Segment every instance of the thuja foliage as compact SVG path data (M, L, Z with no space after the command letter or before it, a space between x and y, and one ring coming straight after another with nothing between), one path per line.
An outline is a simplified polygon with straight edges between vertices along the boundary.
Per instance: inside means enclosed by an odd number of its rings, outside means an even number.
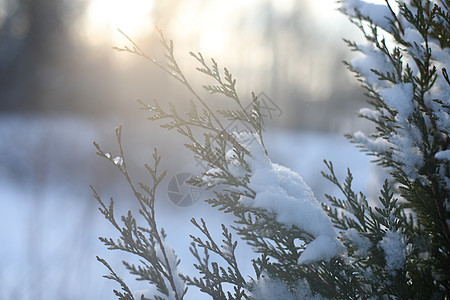
M185 145L196 157L208 164L208 170L193 180L192 184L214 190L214 197L205 201L220 211L234 215L234 226L222 226L222 241L215 240L204 220L191 219L200 235L192 235L191 252L196 261L197 274L184 274L177 268L179 260L168 243L164 231L158 228L155 212L156 190L166 174L158 169L160 157L155 149L152 165L145 165L153 180L148 185L131 181L122 147L120 127L116 132L120 152L116 156L102 150L96 143L98 154L113 163L125 177L140 207L138 219L130 212L119 221L114 214L114 200L106 205L94 190L95 198L100 202L100 211L119 233L119 239L100 238L109 249L125 251L139 258L139 266L124 262L125 267L139 280L145 281L155 288L136 295L106 261L98 258L110 271L108 278L117 281L122 290L114 293L121 299L182 299L188 297L187 286L195 287L215 299L358 299L379 298L424 299L449 297L449 178L450 82L445 68L449 61L449 24L448 1L397 1L395 6L370 4L363 1L342 1L342 10L361 31L366 39L365 43L346 42L353 50L362 52L363 56L347 63L367 91L371 107L360 111L361 116L376 124L375 131L368 136L360 132L349 135L350 139L374 157L391 175L380 188L379 199L371 199L352 188L353 177L349 169L346 179L337 178L332 162L325 161L326 170L322 175L340 189L342 196L327 195L328 202L317 213L314 196L298 175L280 166L271 163L263 141L261 105L255 94L245 101L251 102L250 109L236 92L236 81L228 69L221 69L215 59L207 60L199 53L190 55L200 64L197 70L214 80L214 84L203 87L212 94L219 94L235 105L233 109L213 111L183 74L174 55L174 45L158 30L168 63L161 63L149 57L129 38L131 46L117 49L140 56L163 70L182 84L193 97L189 111L180 113L174 104L162 105L156 101L150 104L140 101L141 108L150 113L150 118L170 130L174 129L187 141ZM253 260L254 274L242 274L236 254L237 242L245 242L252 246L257 258ZM311 228L304 220L291 219L291 215L305 216L309 213L326 217L332 230ZM266 191L259 183L260 169L276 175L280 194L272 193L273 182L265 177ZM223 126L224 120L245 124L246 132L230 132ZM285 210L296 208L294 214ZM282 203L287 199L295 204Z
M411 212L411 218L401 217L402 223L396 231L404 235L411 247L406 263L403 282L412 293L411 297L429 297L429 290L448 297L449 290L450 250L449 219L449 141L450 83L446 69L450 60L450 19L448 1L414 1L398 1L399 14L395 15L388 2L386 14L391 13L381 21L369 13L357 10L348 11L352 20L362 31L370 47L347 42L352 49L363 53L378 64L370 66L369 74L364 62L358 61L347 64L357 75L365 88L372 108L361 110L361 116L376 124L376 130L368 137L360 133L350 135L351 139L375 157L377 162L388 169L392 176L392 180L400 199L397 205L400 213Z

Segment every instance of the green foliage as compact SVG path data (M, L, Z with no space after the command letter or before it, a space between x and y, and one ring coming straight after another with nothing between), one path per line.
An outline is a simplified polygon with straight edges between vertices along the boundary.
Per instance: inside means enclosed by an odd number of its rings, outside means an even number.
M331 206L323 204L324 208L337 228L343 231L342 238L348 251L347 256L350 263L347 267L356 278L359 283L363 288L365 294L381 297L390 295L402 298L413 298L414 294L410 294L412 282L407 285L406 273L402 271L395 271L389 270L384 252L380 247L380 243L389 232L401 235L404 239L417 233L412 229L412 220L407 218L404 210L394 195L388 181L385 182L378 198L380 206L376 207L370 206L364 194L353 191L352 186L353 177L349 170L344 183L340 183L334 172L332 163L325 161L330 173L323 173L324 176L338 187L344 196L344 200L326 194ZM405 248L405 255L409 255L410 240L404 240Z
M215 84L202 86L209 93L219 94L232 101L234 109L213 111L187 80L175 59L173 42L165 38L162 31L158 29L168 63L163 64L149 57L127 36L132 46L116 49L138 55L160 68L181 83L194 97L188 112L180 113L175 105L169 103L167 108L155 101L151 106L140 100L141 109L150 112L150 120L161 122L164 129L174 129L188 141L185 145L196 158L206 162L209 169L190 182L214 191L214 197L205 201L220 211L233 214L235 222L230 228L222 225L222 243L215 241L204 220L190 220L201 236L192 235L191 252L195 259L199 277L181 274L177 271L174 251L164 242L164 231L158 229L155 213L156 190L165 174L158 171L160 158L155 149L153 167L145 165L152 178L152 185L134 184L129 176L120 138L120 128L116 131L120 152L116 159L96 145L98 154L117 166L124 176L140 206L139 213L147 225L139 227L131 212L122 217L122 226L115 220L113 199L107 207L94 190L94 195L100 204L100 211L119 232L119 240L100 238L109 249L124 251L140 258L141 265L137 266L124 262L126 269L138 279L146 281L155 286L159 293L155 298L182 299L188 290L183 285L194 286L215 299L255 299L255 292L261 284L275 283L282 291L267 297L290 298L313 297L335 299L362 299L375 298L424 299L449 297L450 244L448 224L449 190L449 162L439 156L449 148L448 126L445 121L449 114L448 95L437 93L450 85L447 73L433 53L440 50L448 51L450 22L447 3L434 4L430 1L411 0L409 5L398 2L400 13L396 15L386 0L390 15L383 27L359 11L345 11L367 40L366 46L347 41L350 48L363 53L375 62L367 73L352 62L346 63L366 89L372 111L361 111L361 116L374 123L377 129L368 137L356 132L348 137L374 157L376 162L387 169L392 176L381 187L378 199L371 199L352 188L353 176L349 169L343 182L336 176L332 162L324 161L328 171L321 174L340 189L342 196L326 195L329 202L322 207L332 222L346 251L345 255L306 264L299 264L297 260L315 236L305 230L279 222L275 213L261 208L245 206L240 200L244 197L255 199L257 192L250 187L252 172L249 161L254 158L238 134L227 130L223 125L224 120L242 122L268 157L263 141L261 105L253 93L250 112L238 96L235 79L227 68L221 69L216 61L207 62L200 53L190 55L201 65L197 70L213 80ZM236 255L239 240L244 241L252 247L257 257L252 260L256 278L241 273ZM105 260L98 258L111 273L105 277L117 281L123 291L114 293L121 299L134 299L128 287ZM388 99L393 89L398 95L394 102ZM237 233L238 239L233 238L232 232ZM411 32L418 34L411 40ZM398 101L411 101L404 105Z
M442 65L447 63L439 57L438 51L449 52L450 20L448 9L449 2L412 0L409 4L399 4L401 21L396 17L391 23L390 33L394 40L394 46L389 47L383 34L379 32L378 26L368 19L358 15L351 20L363 31L365 37L378 51L383 58L390 63L392 72L379 70L376 65L371 71L378 77L375 82L363 77L349 62L348 66L360 77L377 117L362 115L376 124L376 129L367 143L354 135L350 135L351 140L376 157L377 162L388 168L393 178L393 182L403 201L398 205L399 209L412 212L408 235L413 240L415 257L411 259L409 275L414 274L414 283L411 289L421 294L423 289L444 291L447 296L449 292L450 248L450 237L448 225L449 185L449 162L436 157L437 152L448 150L449 138L448 126L442 123L449 114L448 103L448 94L439 94L439 90L448 88L449 81L446 70ZM387 86L385 81L393 85L410 84L413 90L412 101L413 112L409 115L404 115L386 101L382 94L383 89L376 85L383 84ZM412 166L407 157L408 146L401 143L400 139L409 140L409 147L416 149L419 163ZM376 139L382 139L390 143L390 148L382 150L371 147L370 142ZM416 32L422 42L407 37L406 31ZM366 52L354 43L347 43L355 50ZM430 274L435 278L430 280Z
M98 144L94 143L98 155L107 159L118 168L125 178L140 206L139 213L145 221L146 226L139 226L131 211L125 216L121 216L122 226L118 222L114 213L114 201L112 197L108 206L103 202L97 192L92 188L94 195L100 206L99 210L120 234L117 240L110 238L99 238L110 250L120 250L131 254L139 258L141 265L136 266L125 261L122 263L131 274L135 275L137 280L143 280L155 285L157 289L164 296L155 296L156 300L165 298L170 295L175 299L182 300L187 289L182 289L176 284L182 279L175 273L178 262L173 262L174 256L173 250L165 243L166 236L163 229L159 230L156 222L155 209L156 189L166 175L165 171L160 173L158 168L161 158L155 149L153 155L154 162L153 167L146 164L145 166L152 178L152 187L141 183L137 184L144 193L137 189L136 184L132 182L131 178L128 172L121 140L121 126L115 130L120 154L115 158L109 153L104 152ZM124 293L117 291L113 292L121 299L135 299L125 282L115 273L110 265L103 259L97 257L98 261L105 265L110 270L110 275L105 277L118 282L121 286Z
M223 244L219 247L211 236L204 220L201 218L201 226L195 219L191 219L193 224L206 238L205 242L201 238L190 235L193 241L191 251L198 263L193 266L203 275L200 279L196 278L191 279L189 276L184 277L186 281L189 285L193 285L199 287L201 291L210 295L215 299L241 299L246 296L244 288L247 284L239 269L235 253L237 242L232 240L232 235L228 230L226 226L222 225ZM209 252L215 253L219 256L227 263L228 267L224 268L216 262L210 262L210 256ZM224 283L232 284L234 286L233 295L230 291L225 292L223 288ZM204 255L199 254L197 247L204 248Z

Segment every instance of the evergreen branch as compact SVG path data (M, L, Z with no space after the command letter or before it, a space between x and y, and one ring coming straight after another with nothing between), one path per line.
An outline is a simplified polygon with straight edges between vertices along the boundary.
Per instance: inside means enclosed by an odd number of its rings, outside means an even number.
M120 160L114 159L109 153L105 153L96 142L94 144L98 150L97 154L108 159L111 162L120 170L138 202L140 206L139 212L144 218L150 227L150 231L138 226L130 210L127 215L122 217L122 221L126 227L120 227L114 217L114 203L112 198L108 209L94 189L94 196L99 202L101 207L100 210L119 232L121 236L117 243L111 239L99 238L111 250L117 249L127 252L142 258L141 262L145 267L136 267L125 262L125 266L131 273L138 276L138 280L147 280L156 285L158 290L165 295L169 295L169 291L163 278L164 277L169 284L174 296L176 300L181 300L186 291L180 295L176 288L174 276L179 276L172 273L172 267L169 260L166 247L164 241L164 231L161 229L161 235L156 222L154 205L156 194L156 189L166 175L166 172L159 173L158 169L161 159L155 147L153 157L154 162L152 166L146 164L145 166L152 178L153 184L151 188L141 183L137 184L148 194L149 198L137 190L127 170L127 160L124 154L121 138L122 134L120 125L116 130L116 136L119 147L119 154ZM155 250L157 246L161 254L161 260L157 255ZM150 239L147 239L142 232L148 233Z
M311 273L316 280L317 280L333 294L341 299L350 299L350 298L343 295L339 292L326 281L313 269L309 266L306 266L307 270Z
M449 78L446 68L442 68L441 71L442 69L442 73L444 78L449 85L450 85L450 81Z
M201 226L193 217L190 222L201 231L203 235L208 239L204 243L201 239L191 235L191 237L196 244L200 247L204 248L217 254L223 258L232 269L229 269L229 273L222 268L222 276L221 276L224 280L237 285L240 289L245 285L245 280L241 274L236 260L235 253L237 242L233 242L231 233L229 233L227 228L222 224L222 234L224 237L223 244L222 248L218 246L210 234L205 222L202 218L201 221Z
M404 30L401 24L393 10L388 0L385 0L387 7L388 7L391 14L398 26L400 31L402 34L403 36L404 34Z
M155 28L159 34L161 43L168 52L169 53L165 55L171 64L166 68L156 60L151 58L142 51L133 40L119 29L119 32L127 38L133 44L133 51L127 47L121 48L113 48L120 51L127 51L142 57L151 62L183 84L192 94L199 103L200 103L213 119L216 123L219 129L218 131L225 136L226 139L235 147L249 156L250 154L247 149L243 148L225 128L214 112L209 107L206 103L193 88L189 82L188 82L180 68L174 56L174 49L172 40L167 41L162 30L158 28ZM229 87L234 89L234 83Z
M135 299L132 293L129 289L125 282L116 274L108 263L103 259L97 256L97 261L98 261L104 265L110 271L110 275L106 275L102 277L104 277L115 281L119 283L125 293L126 294L123 294L115 290L114 289L114 293L118 296L120 300L133 300Z

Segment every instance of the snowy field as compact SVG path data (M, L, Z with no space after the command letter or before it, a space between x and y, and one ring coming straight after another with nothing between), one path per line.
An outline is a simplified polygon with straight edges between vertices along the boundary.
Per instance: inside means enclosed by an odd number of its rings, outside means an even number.
M113 195L121 212L136 206L125 183L105 160L96 156L91 142L95 140L113 147L114 138L112 134L114 126L109 121L94 123L92 120L64 117L0 116L0 235L1 239L0 256L0 299L113 299L112 288L119 288L115 283L101 277L107 271L94 257L98 255L111 263L122 277L129 278L132 289L143 289L147 286L142 282L134 282L121 267L120 260L128 258L121 253L109 251L98 241L98 236L116 237L117 235L98 211L88 184L95 186L106 202ZM324 193L336 194L337 190L321 176L320 171L325 169L322 159L333 160L337 176L343 179L348 166L354 174L356 190L362 190L372 197L380 180L380 175L367 156L360 152L343 137L338 135L308 132L269 131L266 135L266 144L272 161L288 167L299 173L310 186L319 200L324 200ZM160 226L166 229L169 241L182 260L180 270L193 275L192 259L188 249L190 241L188 235L195 232L188 220L193 217L206 219L211 231L219 229L222 222L227 223L231 221L230 216L224 216L200 202L186 208L180 208L170 204L167 195L167 184L172 177L183 171L195 172L190 159L172 146L178 141L171 141L169 148L161 150L162 158L173 162L168 167L168 175L161 187L158 205ZM242 243L238 252L244 271L253 276L249 260L255 256ZM153 139L154 144L140 147L135 156L136 160L141 157L138 151L151 152L152 146L158 146L169 139L163 138ZM186 299L199 299L196 288L191 288ZM203 191L200 198L207 198L207 193ZM138 134L148 135L145 131Z

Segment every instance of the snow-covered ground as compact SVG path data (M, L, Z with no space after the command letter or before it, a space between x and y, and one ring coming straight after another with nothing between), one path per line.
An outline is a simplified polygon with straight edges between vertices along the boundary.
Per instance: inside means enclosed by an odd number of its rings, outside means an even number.
M146 283L133 281L121 267L120 261L127 258L121 253L109 251L98 240L98 236L116 237L117 235L98 211L88 184L93 184L106 201L111 196L116 197L119 209L134 208L134 202L125 184L105 161L95 156L92 141L96 140L114 146L111 122L95 122L91 120L68 117L0 116L0 205L0 299L113 299L112 288L119 288L115 283L103 278L107 270L95 260L96 255L103 257L116 267L119 275L130 279L135 289L144 289ZM369 159L340 135L307 132L271 131L266 134L266 144L272 161L290 168L300 174L312 189L319 200L324 200L324 193L337 193L336 189L321 176L320 171L325 169L322 159L332 160L338 177L344 178L348 166L352 171L355 179L355 187L371 194L379 181L377 169L369 163ZM177 174L188 170L194 164L185 157L181 161L177 150L170 152L170 148L162 151L163 159L172 160L166 180L161 187L158 207L160 224L168 232L168 240L182 260L180 267L182 272L193 272L192 258L188 250L190 240L188 235L195 232L189 221L193 217L206 219L211 231L219 229L222 222L230 222L230 216L225 216L201 202L183 209L168 203L167 186L170 179ZM243 265L244 272L252 270L249 261L254 256L246 245L241 245L237 253ZM151 147L168 140L166 135L139 150L151 154ZM191 287L187 299L197 298L198 292ZM200 197L204 198L208 195L204 191ZM150 135L143 130L139 134ZM136 159L141 157L137 150ZM170 141L172 145L178 141Z

